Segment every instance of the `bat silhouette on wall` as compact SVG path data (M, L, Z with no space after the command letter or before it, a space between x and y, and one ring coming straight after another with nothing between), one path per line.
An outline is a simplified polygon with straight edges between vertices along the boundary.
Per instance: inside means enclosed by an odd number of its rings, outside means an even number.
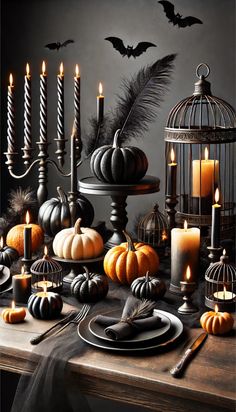
M58 42L52 43L48 43L50 44L45 45L45 48L47 48L51 50L55 50L59 51L59 49L63 48L61 47L66 47L68 44L73 43L74 43L74 40L70 40L70 39L62 43Z
M129 59L132 55L135 58L140 55L144 52L150 47L156 47L156 45L152 43L148 42L139 42L135 49L133 46L129 46L125 47L123 41L120 39L116 37L108 37L104 39L110 41L115 49L119 51L122 56L122 57L127 56Z
M157 1L163 6L165 14L169 20L170 23L173 23L173 25L178 25L178 27L185 27L190 26L194 24L202 24L202 21L199 19L192 16L188 16L184 18L179 13L175 14L174 10L174 6L171 2L162 0L161 1Z

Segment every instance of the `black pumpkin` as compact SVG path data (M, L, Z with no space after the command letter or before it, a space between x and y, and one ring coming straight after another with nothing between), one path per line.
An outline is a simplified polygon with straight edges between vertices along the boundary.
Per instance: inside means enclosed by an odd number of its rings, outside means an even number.
M0 249L0 264L4 265L5 266L10 267L14 260L18 259L19 255L16 249L12 248L8 246L5 246Z
M69 203L66 195L63 190L59 187L57 187L57 191L59 195L59 198L53 198L48 200L42 204L39 210L38 222L46 234L52 237L56 235L60 230L71 227L72 225L71 220L71 216ZM94 215L94 211L93 207L89 201L84 196L80 195L79 196L76 202L76 213L75 218L82 218L82 222L84 227L89 227L93 221Z
M148 166L148 161L144 152L139 148L131 146L119 147L118 142L119 134L120 130L117 130L114 137L113 146L109 145L103 146L95 150L91 158L90 165L92 173L102 182L121 184L124 183L134 183L139 181L146 173Z
M164 281L158 278L149 276L148 271L145 276L137 278L132 282L131 287L131 291L134 296L139 299L146 299L155 301L156 300L161 299L164 295L166 291L166 286Z
M72 295L76 297L79 302L83 303L96 302L102 299L107 295L108 291L108 280L106 276L95 273L90 273L87 267L83 266L85 273L80 274L76 276L71 285L71 291Z
M51 319L57 318L61 312L63 305L62 299L60 295L56 293L50 292L40 292L33 294L29 297L28 304L28 309L30 313L34 318L46 320Z

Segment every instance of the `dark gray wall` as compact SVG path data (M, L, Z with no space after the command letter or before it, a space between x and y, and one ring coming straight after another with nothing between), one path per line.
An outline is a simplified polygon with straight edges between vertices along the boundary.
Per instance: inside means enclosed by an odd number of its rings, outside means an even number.
M120 81L123 76L130 76L143 66L170 53L178 53L172 83L155 123L151 125L150 130L137 144L146 151L149 161L149 173L161 178L161 193L128 199L128 213L133 216L149 210L156 199L164 207L163 197L164 175L164 136L163 131L169 111L176 102L192 93L195 80L195 68L201 62L207 62L211 68L212 92L235 106L235 0L179 0L175 2L176 11L186 16L193 15L201 19L204 24L181 29L169 24L161 6L156 0L2 0L2 41L3 45L2 58L3 103L2 118L3 126L2 149L6 149L6 122L4 110L5 98L9 72L13 72L16 86L17 102L18 141L22 146L23 118L23 77L27 60L31 65L33 88L33 119L34 141L38 139L39 129L39 74L43 58L47 61L49 109L48 134L51 141L56 135L56 76L60 61L64 61L65 69L66 130L69 136L72 124L73 112L73 76L75 64L79 63L81 69L82 87L81 105L82 109L82 131L88 130L88 119L96 110L96 98L98 81L103 81L106 109L115 105L115 95L119 90ZM125 44L136 44L140 41L151 41L158 45L152 48L135 60L121 57L104 38L110 35L121 37ZM95 206L97 219L108 219L110 208L110 199L90 197ZM58 53L46 50L43 46L49 42L62 41L70 37L77 42ZM60 180L52 171L49 178L50 195L55 195L56 184L61 183L67 190L69 182ZM88 175L88 168L85 164L79 170L79 177ZM27 182L34 186L37 180L29 178ZM8 177L8 188L15 183Z

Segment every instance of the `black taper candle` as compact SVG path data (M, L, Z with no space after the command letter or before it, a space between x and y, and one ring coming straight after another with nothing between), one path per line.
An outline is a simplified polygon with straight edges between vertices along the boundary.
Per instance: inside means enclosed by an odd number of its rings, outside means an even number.
M32 228L29 226L25 226L24 231L24 259L31 259L31 236Z
M177 167L177 163L174 162L174 152L172 148L171 150L171 163L168 163L167 182L167 190L166 194L170 196L176 196L176 185Z

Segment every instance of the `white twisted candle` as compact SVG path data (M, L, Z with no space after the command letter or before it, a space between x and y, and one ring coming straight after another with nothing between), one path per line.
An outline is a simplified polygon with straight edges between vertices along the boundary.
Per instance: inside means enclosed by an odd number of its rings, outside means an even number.
M57 75L57 98L58 96L57 105L57 138L60 139L64 139L64 80L63 67L63 63L61 63L60 68L60 74Z
M26 67L26 71L24 87L24 147L27 149L31 149L32 147L31 123L31 78L29 68L29 64L27 63Z
M47 141L47 79L45 71L46 71L46 66L44 61L43 60L42 67L42 72L40 75L40 142L42 142L46 143Z
M14 89L13 82L13 77L11 73L9 77L9 82L7 100L7 137L8 147L7 149L8 153L14 153L15 151L15 133L14 104L14 98L13 87Z

